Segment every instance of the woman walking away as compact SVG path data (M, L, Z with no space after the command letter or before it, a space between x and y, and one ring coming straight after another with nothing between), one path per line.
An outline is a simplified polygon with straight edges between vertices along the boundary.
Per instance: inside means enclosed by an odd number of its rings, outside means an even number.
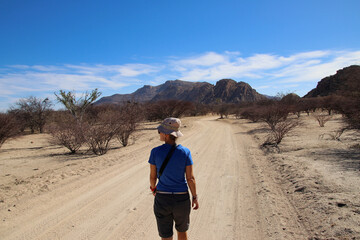
M160 140L166 143L153 149L152 149L149 161L150 165L150 188L155 197L154 202L154 211L157 223L159 235L163 240L173 240L173 227L174 221L178 236L178 240L187 240L187 231L189 228L190 218L189 218L191 207L195 210L199 208L198 200L196 192L196 185L192 167L193 163L190 150L184 146L176 144L176 139L184 135L178 130L182 122L176 118L166 118L157 128L160 136ZM189 186L192 196L192 203L191 203L188 188Z

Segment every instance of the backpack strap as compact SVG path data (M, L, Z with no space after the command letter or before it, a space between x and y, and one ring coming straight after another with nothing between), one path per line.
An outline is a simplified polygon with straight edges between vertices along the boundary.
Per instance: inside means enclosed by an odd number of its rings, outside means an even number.
M171 157L173 153L177 146L175 143L175 146L174 144L168 153L159 171L159 180L161 176Z

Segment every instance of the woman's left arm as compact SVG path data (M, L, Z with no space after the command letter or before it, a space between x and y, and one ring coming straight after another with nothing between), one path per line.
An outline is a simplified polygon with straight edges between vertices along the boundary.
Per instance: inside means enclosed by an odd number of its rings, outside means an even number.
M157 176L157 172L156 165L150 164L150 187L151 189L155 189L156 187ZM154 191L153 194L155 195Z

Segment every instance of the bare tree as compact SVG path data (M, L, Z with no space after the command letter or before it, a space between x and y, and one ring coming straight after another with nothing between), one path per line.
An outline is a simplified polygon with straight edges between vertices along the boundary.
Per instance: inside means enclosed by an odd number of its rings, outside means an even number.
M15 119L12 115L3 113L0 113L0 149L2 145L2 144L10 138L15 136L17 134L18 130L17 125L18 127L18 125Z
M78 99L76 99L75 93L70 91L68 92L61 90L60 89L59 93L55 93L55 95L58 101L64 105L66 109L68 109L73 116L80 122L82 122L83 117L87 108L102 94L97 90L99 89L93 89L91 93L86 92Z
M9 112L17 118L19 122L22 121L24 128L28 126L33 134L37 129L42 133L48 117L51 110L52 103L48 98L44 99L41 99L31 96L28 98L21 99L15 103L15 106L11 107Z
M316 112L312 114L312 117L316 119L318 122L320 127L324 127L326 122L328 122L331 118L332 116L327 114Z
M295 120L290 119L286 119L286 120L279 122L272 130L271 128L271 133L270 135L263 145L274 145L276 146L281 143L281 142L285 135L289 132L294 128L299 125L299 122Z

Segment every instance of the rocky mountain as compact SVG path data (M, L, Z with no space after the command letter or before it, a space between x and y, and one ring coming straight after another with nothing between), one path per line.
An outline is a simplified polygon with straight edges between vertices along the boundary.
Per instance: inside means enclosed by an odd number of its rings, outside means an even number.
M246 102L252 102L260 100L267 98L266 97L258 93L248 84L244 82L237 82L231 79L223 79L218 81L214 87L212 92L208 95L204 102L206 103L219 102L231 103Z
M344 94L349 93L355 91L360 91L360 65L353 65L348 67L347 67L337 71L336 75L329 76L324 78L318 83L316 88L312 90L303 97L307 98L321 96L326 96L334 94Z
M231 79L223 79L218 81L215 86L206 82L190 82L178 80L168 81L158 86L151 86L147 85L130 94L117 94L110 96L101 98L96 104L115 103L120 103L131 100L140 102L166 100L178 100L189 101L199 103L204 103L208 104L217 102L234 103L249 101L251 102L267 98L266 97L256 92L256 90L252 89L250 85L244 82L237 82Z

